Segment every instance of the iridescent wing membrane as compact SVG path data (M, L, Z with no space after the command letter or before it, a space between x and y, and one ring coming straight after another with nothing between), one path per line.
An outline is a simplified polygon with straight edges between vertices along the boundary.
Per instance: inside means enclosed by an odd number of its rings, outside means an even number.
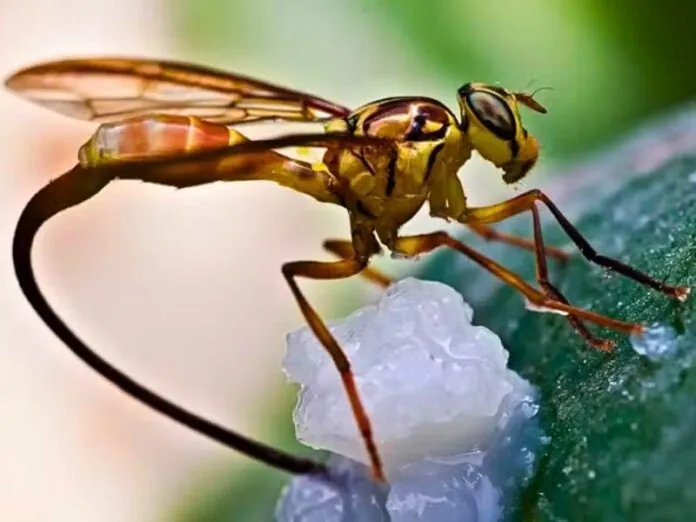
M112 123L143 116L167 114L171 115L194 116L213 123L229 125L267 120L299 122L315 122L334 117L345 117L351 113L348 108L314 96L247 77L197 65L180 62L125 58L88 58L46 62L18 71L6 81L7 87L32 102L72 118L102 123ZM269 180L305 193L322 201L336 202L332 176L325 172L315 172L310 165L271 151L280 148L354 148L364 146L386 146L385 141L372 138L335 135L297 134L274 139L230 144L215 151L189 150L181 154L155 154L146 160L129 161L127 165L102 165L88 169L95 175L99 172L123 179L134 179L180 187L192 186L216 181Z
M274 120L297 121L316 121L331 117L345 117L351 112L348 108L308 94L207 67L179 62L124 58L90 58L48 62L21 70L7 80L6 85L28 100L70 117L97 122L111 122L153 113L191 115L213 122L227 124Z

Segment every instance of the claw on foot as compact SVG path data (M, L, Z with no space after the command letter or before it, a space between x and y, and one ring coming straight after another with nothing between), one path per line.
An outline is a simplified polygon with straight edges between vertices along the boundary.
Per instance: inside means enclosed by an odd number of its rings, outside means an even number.
M672 290L673 296L680 302L685 302L690 294L692 288L688 287L674 287Z
M602 352L612 352L616 345L616 342L606 339L595 339L590 342L592 347Z

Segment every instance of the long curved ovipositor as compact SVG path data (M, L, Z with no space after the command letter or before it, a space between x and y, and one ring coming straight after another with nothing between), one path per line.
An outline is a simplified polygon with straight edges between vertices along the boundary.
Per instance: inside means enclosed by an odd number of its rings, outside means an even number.
M249 175L238 159L260 153L255 159L267 161L272 153L267 150L269 145L281 147L292 142L307 147L313 146L318 138L325 139L322 134L261 141L245 141L223 148L219 147L183 158L150 157L151 162L141 157L139 163L113 162L108 169L78 165L54 180L36 193L25 206L16 226L13 242L13 264L20 288L33 308L50 329L63 341L74 354L100 375L134 398L176 421L220 443L274 467L293 473L328 474L324 465L309 459L302 459L255 441L194 414L182 408L140 384L98 355L71 330L51 307L39 287L34 273L31 254L35 238L43 224L61 212L86 201L97 194L115 179L133 179L178 187L197 185L217 181L235 181L235 172L241 173L237 180L243 180ZM335 142L383 145L379 140L337 137ZM277 180L292 184L288 170L282 170L283 176ZM309 190L321 199L328 198L327 191ZM308 179L297 179L295 183L319 186ZM215 169L200 169L202 160ZM311 172L303 172L304 178L314 178ZM170 174L174 164L177 175ZM279 154L282 161L290 161Z
M85 201L99 192L110 182L110 178L90 176L80 167L75 167L43 188L32 198L23 211L16 227L13 243L13 262L16 276L22 291L35 311L60 340L80 359L100 375L132 397L175 421L192 429L224 445L276 468L295 473L327 474L326 466L316 461L296 457L241 435L184 409L142 385L112 365L89 348L64 322L51 307L40 289L35 277L31 255L35 237L44 223L60 212Z

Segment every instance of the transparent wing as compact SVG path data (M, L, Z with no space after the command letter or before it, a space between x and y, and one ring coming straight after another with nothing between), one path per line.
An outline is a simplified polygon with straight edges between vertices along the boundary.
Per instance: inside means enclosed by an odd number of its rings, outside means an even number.
M124 58L89 58L46 62L19 71L6 80L6 86L28 100L62 114L78 119L99 122L108 122L151 113L194 115L212 122L229 124L267 120L314 121L333 116L344 117L350 113L350 109L305 93L277 86L247 77L197 65L170 61Z

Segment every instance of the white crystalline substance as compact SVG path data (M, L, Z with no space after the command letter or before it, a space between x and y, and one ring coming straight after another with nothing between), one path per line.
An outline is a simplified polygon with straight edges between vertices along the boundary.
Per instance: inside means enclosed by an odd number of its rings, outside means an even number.
M339 481L340 486L332 485L312 477L300 476L293 479L283 492L276 509L276 522L498 522L509 519L510 509L519 495L519 491L531 475L538 451L546 441L535 417L536 409L529 396L516 406L505 426L499 428L488 442L486 449L439 459L427 458L404 467L396 476L392 476L388 491L371 481L368 467L337 455L332 455L328 463L331 472Z
M630 341L633 348L638 354L645 356L653 361L657 361L665 357L674 352L677 346L677 332L670 326L658 323L650 325L642 334L631 334Z
M424 456L448 455L474 449L492 433L498 421L501 402L513 391L514 373L506 368L508 355L497 336L484 327L471 325L473 311L460 295L446 285L408 278L391 286L377 305L366 306L330 328L351 362L360 396L372 421L375 437L388 473ZM298 404L294 413L297 436L300 441L314 448L327 450L367 464L367 456L336 368L309 328L288 335L288 349L283 366L290 380L301 385Z
M285 490L276 510L276 522L386 522L390 520L385 507L386 495L384 488L378 486L371 480L369 471L365 466L340 456L332 455L328 463L332 472L340 486L307 476L297 476Z
M535 417L538 410L534 388L506 367L508 356L497 336L485 328L471 325L472 310L455 291L445 285L408 278L391 286L377 305L363 308L330 328L352 362L360 394L372 421L378 447L384 459L390 484L388 492L370 481L368 468L359 462L367 459L335 367L308 329L288 335L288 353L283 365L290 379L302 385L294 417L298 438L306 444L333 452L328 465L343 486L336 487L309 477L296 477L285 490L277 508L276 519L280 522L354 522L468 521L493 522L501 519L510 499L529 476L543 437Z

